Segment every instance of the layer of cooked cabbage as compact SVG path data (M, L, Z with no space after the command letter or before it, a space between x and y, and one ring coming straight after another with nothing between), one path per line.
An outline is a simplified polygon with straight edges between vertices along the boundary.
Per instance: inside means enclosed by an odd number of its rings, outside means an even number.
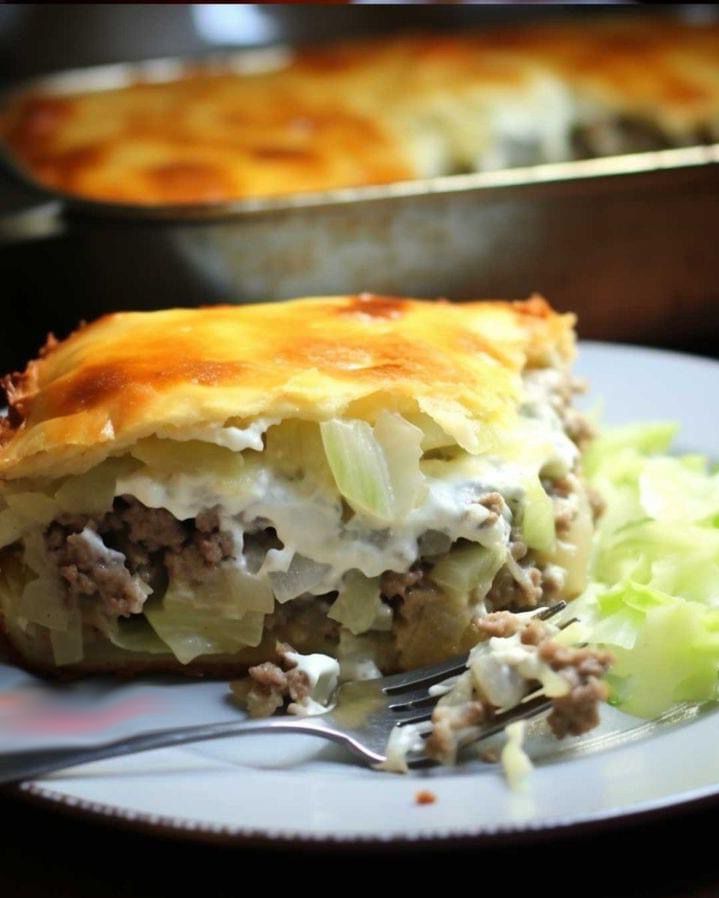
M152 437L137 443L126 457L111 458L86 473L51 483L17 482L3 486L0 516L0 547L5 546L1 589L4 618L27 636L48 638L56 665L81 662L89 631L131 652L171 653L183 664L205 655L233 653L260 644L268 617L280 606L309 596L332 597L327 616L339 625L348 656L357 651L356 637L393 628L392 610L381 598L380 577L385 571L407 572L420 558L432 560L432 579L443 591L477 614L497 572L506 566L517 579L524 573L512 557L511 544L518 533L537 558L556 560L562 585L575 594L581 589L586 553L576 547L588 544L592 526L585 507L577 509L575 532L556 539L553 503L545 484L577 470L579 454L551 400L554 387L551 371L527 378L527 399L513 427L503 432L479 432L466 422L432 418L429 408L409 418L388 410L372 421L358 419L258 421L244 427L204 429L172 439ZM91 601L71 599L44 549L42 531L62 514L104 515L118 496L132 496L150 508L165 508L181 521L216 508L223 526L239 548L258 525L274 529L279 543L258 560L243 551L218 566L214 576L200 583L171 578L163 595L149 594L142 613L128 618L107 616ZM495 491L505 500L505 513L495 515L478 500Z

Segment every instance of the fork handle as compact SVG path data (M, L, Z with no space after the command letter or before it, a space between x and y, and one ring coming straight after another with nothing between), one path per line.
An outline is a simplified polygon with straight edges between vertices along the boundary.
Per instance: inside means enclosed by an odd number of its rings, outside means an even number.
M26 750L0 755L0 784L10 784L90 762L171 746L232 736L265 733L278 730L320 736L338 741L337 734L319 717L273 718L237 721L157 730L85 748L74 747L51 749Z

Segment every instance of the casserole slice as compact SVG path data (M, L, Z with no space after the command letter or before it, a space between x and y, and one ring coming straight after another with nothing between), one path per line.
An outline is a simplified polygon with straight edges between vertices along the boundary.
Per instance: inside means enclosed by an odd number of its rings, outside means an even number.
M573 316L556 314L544 300L451 303L362 295L247 305L107 315L59 342L52 338L24 372L4 379L9 409L0 432L0 600L3 633L19 661L33 669L55 673L171 671L228 676L275 657L278 643L337 657L347 678L410 668L463 651L478 641L482 616L503 609L520 611L577 594L583 589L593 526L592 501L582 482L580 447L589 430L572 405Z

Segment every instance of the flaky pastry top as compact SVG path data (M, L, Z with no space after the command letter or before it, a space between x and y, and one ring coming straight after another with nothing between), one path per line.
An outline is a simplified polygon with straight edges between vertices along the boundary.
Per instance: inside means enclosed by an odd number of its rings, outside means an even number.
M243 426L259 418L322 420L343 415L373 420L382 410L413 411L424 400L449 415L461 415L479 424L493 425L512 416L520 395L520 374L524 368L567 363L574 354L574 316L557 314L540 296L521 302L480 301L449 303L364 294L245 305L110 314L82 327L60 343L51 337L40 355L23 372L4 379L10 412L0 433L0 478L11 479L28 476L54 478L86 470L109 456L122 454L138 440L154 434L178 437L207 425Z

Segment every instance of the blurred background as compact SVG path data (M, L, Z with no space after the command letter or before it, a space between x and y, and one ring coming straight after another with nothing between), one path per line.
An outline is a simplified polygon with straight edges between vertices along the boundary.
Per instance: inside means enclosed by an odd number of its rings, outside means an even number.
M674 172L555 185L553 190L510 189L464 196L451 205L433 205L430 216L452 224L445 235L462 245L457 263L438 247L436 257L426 257L432 238L421 203L373 207L377 229L369 236L338 207L318 227L318 212L254 215L235 236L235 267L219 260L211 223L114 221L70 212L50 196L25 186L7 170L0 170L0 266L5 314L0 336L0 369L17 368L35 353L48 329L64 335L78 322L110 310L231 301L269 300L299 293L371 291L420 295L523 297L540 290L558 307L580 312L580 335L714 353L719 315L719 269L714 236L719 220L717 164ZM716 7L699 5L654 7L635 4L580 4L568 5L363 5L335 6L223 4L173 5L0 5L0 81L4 88L16 87L33 76L70 68L286 43L305 43L405 30L477 30L508 23L608 14L635 17L660 15L698 22L716 17ZM249 242L278 245L269 271L250 270L242 250ZM344 240L334 267L317 265L327 227ZM351 262L358 246L372 240L376 246L359 267ZM405 274L415 244L425 255L412 276ZM288 250L286 235L301 232L306 243ZM291 277L281 268L293 265Z
M281 41L300 42L329 40L333 38L390 32L413 28L451 29L490 26L495 23L563 18L604 9L635 16L643 11L634 4L461 4L415 4L360 5L266 4L8 4L0 6L0 75L5 81L70 67L139 60L160 56L192 54L218 48L258 46ZM705 15L704 7L673 5L667 12L692 17Z

